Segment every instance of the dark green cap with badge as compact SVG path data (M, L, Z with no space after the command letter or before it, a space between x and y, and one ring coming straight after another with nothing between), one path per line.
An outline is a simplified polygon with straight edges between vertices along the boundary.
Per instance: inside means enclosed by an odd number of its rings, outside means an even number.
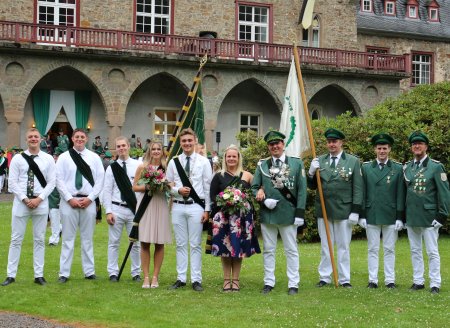
M112 153L109 151L107 151L104 153L105 157L106 158L112 158Z
M371 142L373 146L380 144L388 144L392 146L394 144L394 140L389 134L385 133L375 134L371 139Z
M336 129L332 128L330 128L325 131L324 135L326 138L327 139L345 139L345 134L340 131Z
M285 141L283 140L287 137L282 133L281 132L274 130L270 130L272 131L267 132L265 136L264 137L264 141L268 144L273 143L271 142Z
M414 143L415 142L424 142L428 145L429 144L429 140L428 138L423 132L419 131L415 131L409 136L408 140L410 144Z

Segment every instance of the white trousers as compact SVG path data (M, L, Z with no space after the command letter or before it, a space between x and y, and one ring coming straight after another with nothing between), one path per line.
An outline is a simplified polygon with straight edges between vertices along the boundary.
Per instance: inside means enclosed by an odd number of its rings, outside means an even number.
M299 256L297 242L297 226L293 225L283 225L265 224L261 223L261 228L263 239L263 249L264 271L264 285L275 286L275 271L276 257L275 257L277 242L278 231L279 232L283 243L286 259L288 283L288 288L297 288L300 280L299 267Z
M336 244L337 250L338 284L350 283L350 244L352 236L352 226L348 220L337 220L335 221L328 221L330 233L330 237L332 245ZM319 272L320 280L331 284L332 266L329 251L325 226L323 218L318 218L318 225L319 235L321 239L321 259L318 270Z
M15 278L17 273L20 257L22 244L29 216L17 216L13 214L12 217L12 225L11 240L8 257L7 273L7 277ZM45 245L45 236L48 214L31 215L33 230L33 255L34 277L43 277L44 273Z
M0 175L0 193L2 192L5 180L6 175L4 174L5 175Z
M398 237L398 233L395 229L395 225L367 225L366 232L368 243L368 261L369 281L378 284L379 254L380 241L381 233L383 240L385 285L391 283L395 283L395 245Z
M49 212L50 221L51 227L51 234L49 238L49 244L55 244L55 245L59 243L60 235L60 233L62 229L61 221L60 212L59 208L51 208Z
M422 239L423 237L428 258L429 269L430 287L436 287L440 288L441 284L440 263L440 257L438 247L438 240L439 234L438 230L432 227L427 228L423 227L411 227L407 226L408 236L410 244L413 272L413 282L419 285L423 285L425 281L424 278L424 265L422 249Z
M190 256L191 264L190 266L191 282L202 282L202 274L201 270L202 264L202 245L201 247L203 225L201 221L204 210L200 205L196 204L187 205L174 203L172 209L172 221L176 245L177 279L183 282L187 282L188 254L188 242L190 247Z
M119 271L119 267L118 263L119 255L120 243L122 235L123 230L125 227L128 236L133 226L133 217L120 216L116 214L114 215L115 221L115 225L109 225L108 257L107 269L109 276L114 275L118 275ZM130 253L131 263L131 273L132 277L140 274L140 267L141 263L140 258L140 246L139 242L134 242Z
M60 212L62 224L62 244L60 260L60 269L59 276L70 277L75 244L75 241L78 227L80 231L81 251L82 268L85 276L89 276L95 273L93 242L93 235L96 222L96 206L94 201L86 209L72 208L67 202L62 200L60 204Z

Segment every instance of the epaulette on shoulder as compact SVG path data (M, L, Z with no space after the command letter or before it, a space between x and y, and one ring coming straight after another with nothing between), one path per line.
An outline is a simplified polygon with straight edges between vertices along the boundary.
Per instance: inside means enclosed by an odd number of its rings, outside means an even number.
M405 164L405 165L409 165L412 161L411 159L409 162L408 160Z
M365 161L367 162L363 162L363 164L369 164L373 161Z
M401 166L403 164L399 162L394 160L391 160L392 162Z
M441 162L437 160L433 159L430 158L430 160L436 163L441 164Z

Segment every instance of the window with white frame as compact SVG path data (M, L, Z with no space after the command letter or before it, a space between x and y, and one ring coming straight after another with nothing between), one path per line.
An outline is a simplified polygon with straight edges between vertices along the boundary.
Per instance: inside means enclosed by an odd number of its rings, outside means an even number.
M432 82L432 54L412 53L412 77L411 82L413 85L426 84L431 84Z
M170 34L170 24L171 0L136 0L136 32L148 33L157 34Z
M418 18L418 7L415 5L408 5L408 17L411 18Z
M245 132L249 130L255 131L259 136L260 134L261 114L259 113L242 113L241 111L240 116L240 132ZM242 147L246 147L247 143L245 141L241 141L240 146Z
M170 138L173 134L176 127L177 117L179 110L176 108L155 108L154 115L154 120L153 139L160 141L165 146L167 146Z
M269 7L265 7L245 5L239 5L238 22L238 40L241 41L262 42L266 43L269 42Z
M391 15L391 16L395 15L395 1L386 1L385 4L385 14L387 15Z
M429 8L429 21L433 21L435 22L439 21L438 10L437 8Z
M374 11L372 9L372 0L362 0L361 3L361 11L366 12L370 12Z
M313 19L312 24L307 30L303 29L302 44L302 46L307 47L319 47L320 41L320 21L318 15L315 15Z
M71 27L76 25L76 0L37 0L37 23L39 24L64 26ZM38 34L41 40L56 41L64 41L58 39L63 39L66 37L66 33L64 29L50 28L45 28L39 27Z

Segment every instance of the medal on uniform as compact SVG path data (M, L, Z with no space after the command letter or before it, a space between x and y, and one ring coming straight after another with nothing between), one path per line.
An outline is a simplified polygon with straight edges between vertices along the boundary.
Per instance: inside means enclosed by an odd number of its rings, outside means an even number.
M390 184L391 180L390 181L390 176L387 176L387 184Z

